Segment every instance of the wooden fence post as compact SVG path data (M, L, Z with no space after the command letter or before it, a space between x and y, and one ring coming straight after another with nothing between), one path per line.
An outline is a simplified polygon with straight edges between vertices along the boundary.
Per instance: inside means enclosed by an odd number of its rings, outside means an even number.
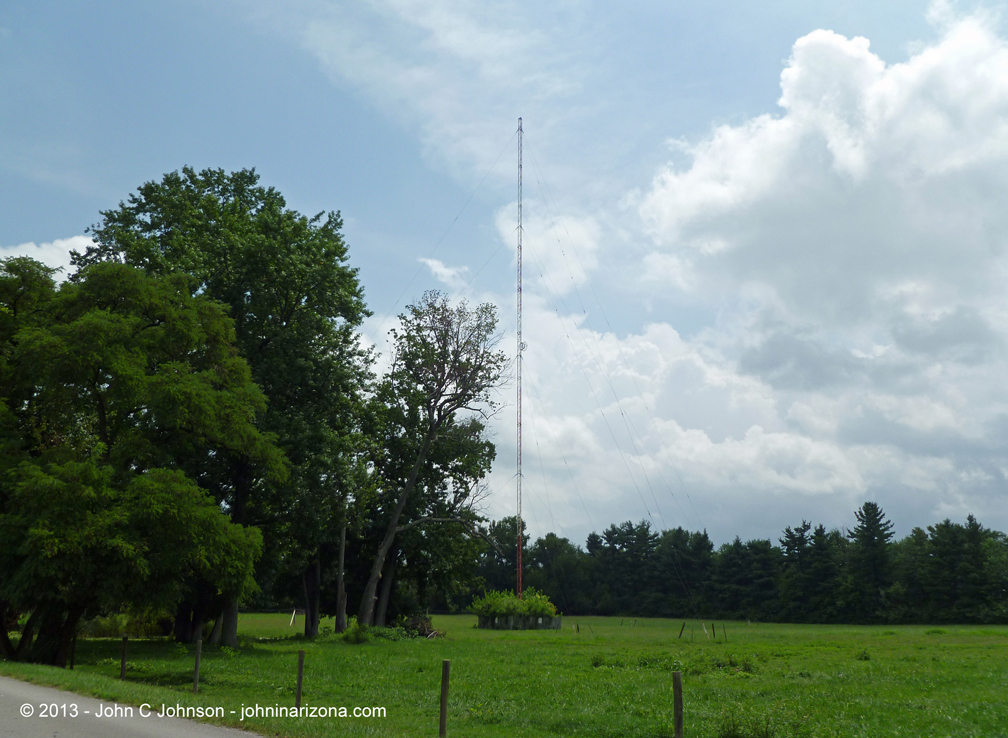
M193 693L198 694L199 676L201 660L202 639L198 639L196 645L196 650L193 685Z
M125 680L126 672L128 641L128 635L124 634L122 638L121 666L120 671L120 679Z
M680 671L674 671L673 676L674 724L674 738L683 738L683 713L682 690L682 675Z
M450 664L450 660L443 660L442 673L440 707L439 738L444 738L447 734L447 710L449 686Z
M685 628L686 622L687 621L684 621L679 634L678 639L681 639L683 633Z
M297 687L295 708L300 709L302 698L302 691L303 677L305 654L305 650L298 650L298 657Z

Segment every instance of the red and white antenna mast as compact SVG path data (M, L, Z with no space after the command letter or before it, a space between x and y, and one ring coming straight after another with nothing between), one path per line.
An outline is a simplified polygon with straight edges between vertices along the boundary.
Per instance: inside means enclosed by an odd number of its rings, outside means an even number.
M518 118L518 208L517 231L517 476L517 598L522 599L522 551L523 547L522 534L522 380L523 363L522 353L525 346L522 340L522 134L522 118Z

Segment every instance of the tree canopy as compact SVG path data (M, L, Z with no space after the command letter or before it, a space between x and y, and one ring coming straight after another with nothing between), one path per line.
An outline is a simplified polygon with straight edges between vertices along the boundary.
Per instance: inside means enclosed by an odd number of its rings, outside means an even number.
M358 623L372 624L379 578L397 534L423 522L451 522L475 525L471 504L477 483L487 474L494 455L492 445L483 437L484 425L481 419L495 410L494 392L507 365L507 356L496 348L498 342L496 310L490 303L471 308L463 301L454 304L443 294L428 291L400 317L400 327L391 332L394 344L392 368L383 383L381 394L391 426L378 484L387 523L372 564L358 612ZM403 517L418 485L428 493L426 502L412 506L418 515ZM478 415L461 419L459 412L469 410Z
M234 345L233 325L221 305L202 295L194 295L184 275L152 276L120 263L94 264L56 290L50 270L27 258L5 259L0 270L0 413L3 433L0 491L0 609L30 613L17 648L20 656L56 663L64 662L69 639L84 613L120 608L153 609L173 606L187 577L202 576L220 591L238 596L255 588L252 564L262 548L259 531L232 524L198 481L212 473L222 455L239 458L266 477L281 480L286 474L283 458L270 437L255 426L265 401ZM12 655L4 632L2 649Z
M102 213L102 220L92 229L95 245L73 258L77 266L113 261L133 265L152 275L185 275L194 294L202 294L226 304L234 324L237 348L267 402L257 424L262 431L274 434L290 465L290 478L282 485L260 483L242 459L232 459L214 481L213 490L236 522L260 526L266 537L266 558L259 574L270 579L295 576L307 586L320 576L322 546L333 541L336 521L343 516L368 445L360 431L362 403L369 390L371 355L360 346L358 328L368 314L356 270L350 267L339 212L306 216L288 208L280 192L260 185L255 170L233 171L184 169L143 185L117 208ZM306 631L318 618L318 588L313 585Z

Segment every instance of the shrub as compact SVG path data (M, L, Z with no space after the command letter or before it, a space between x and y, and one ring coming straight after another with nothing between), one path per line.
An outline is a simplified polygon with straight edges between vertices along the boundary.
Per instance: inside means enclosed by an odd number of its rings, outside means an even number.
M479 616L489 617L518 615L519 616L554 616L558 613L556 608L546 595L537 591L532 587L523 592L523 598L519 600L513 592L492 590L485 593L483 597L476 597L468 610Z
M415 615L411 617L402 616L397 623L401 627L412 637L420 637L425 638L438 635L438 631L434 629L431 619L423 615Z
M84 638L98 638L117 637L125 634L134 637L152 638L168 635L171 631L170 626L166 632L163 623L164 617L159 613L119 613L106 616L100 616L81 622L78 628L78 633ZM212 628L212 622L206 625Z
M358 624L356 617L351 617L348 621L347 627L342 636L343 640L348 643L356 644L360 644L368 641L370 637L368 626L362 626Z

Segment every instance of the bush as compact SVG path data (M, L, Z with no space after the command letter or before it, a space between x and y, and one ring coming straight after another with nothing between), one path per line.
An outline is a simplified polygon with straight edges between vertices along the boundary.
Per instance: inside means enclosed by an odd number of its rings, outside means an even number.
M370 636L368 627L359 625L355 616L348 619L347 627L342 635L342 639L347 643L360 644L368 641Z
M422 615L415 615L411 617L401 616L396 624L403 629L412 637L420 637L425 638L440 634L434 628L430 617Z
M492 590L485 593L483 597L476 597L469 609L474 614L485 617L506 616L554 616L558 613L556 608L546 595L537 591L532 587L523 592L523 598L519 600L513 592Z
M122 636L153 638L167 635L171 632L170 627L166 632L163 622L164 618L162 614L156 613L148 613L136 614L121 613L97 617L81 622L78 628L78 632L82 638L105 638ZM212 627L212 622L207 625Z

